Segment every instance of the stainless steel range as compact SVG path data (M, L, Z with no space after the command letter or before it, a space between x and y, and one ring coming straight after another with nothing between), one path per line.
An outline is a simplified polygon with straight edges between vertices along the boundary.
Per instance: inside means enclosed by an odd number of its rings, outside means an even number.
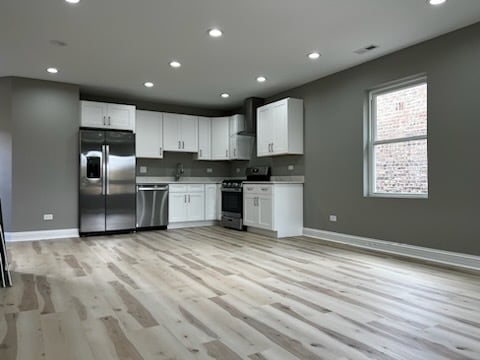
M222 194L222 226L239 230L244 230L243 221L243 183L245 179L228 179L223 181L221 190ZM261 167L252 167L246 169L246 180L249 181L270 181L270 169L267 165Z

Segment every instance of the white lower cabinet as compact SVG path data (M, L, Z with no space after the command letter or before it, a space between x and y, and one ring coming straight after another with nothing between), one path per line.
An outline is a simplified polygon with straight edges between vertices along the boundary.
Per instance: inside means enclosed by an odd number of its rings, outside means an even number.
M218 200L218 184L205 184L205 220L218 220L218 208L219 207Z
M261 229L273 232L276 237L298 236L303 234L303 184L253 184L246 183L244 186L244 212L243 216L244 224L249 227Z
M201 221L205 220L205 188L204 184L190 184L192 185L169 184L169 223L193 221Z

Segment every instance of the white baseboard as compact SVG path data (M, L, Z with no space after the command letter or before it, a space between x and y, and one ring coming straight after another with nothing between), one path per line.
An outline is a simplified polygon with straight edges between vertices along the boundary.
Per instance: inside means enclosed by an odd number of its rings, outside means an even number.
M302 233L306 236L332 242L344 244L371 250L405 256L428 261L436 263L476 270L480 270L480 256L466 254L428 248L417 246L380 240L357 236L315 229L309 228L304 228Z
M79 229L60 229L58 230L32 231L20 232L9 232L5 233L6 242L36 241L39 240L60 239L65 238L79 237Z
M210 226L218 224L219 222L215 220L210 220L212 221L199 221L187 222L169 223L167 227L169 229L175 229L184 228L195 227Z

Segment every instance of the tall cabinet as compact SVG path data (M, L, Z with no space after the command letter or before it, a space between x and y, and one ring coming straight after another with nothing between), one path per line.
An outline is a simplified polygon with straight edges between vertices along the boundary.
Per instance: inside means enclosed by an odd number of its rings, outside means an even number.
M257 157L293 154L303 154L304 150L303 139L303 100L291 98L287 98L282 100L262 106L257 109Z
M143 158L156 158L160 159L163 158L163 113L150 111L136 110L136 157Z

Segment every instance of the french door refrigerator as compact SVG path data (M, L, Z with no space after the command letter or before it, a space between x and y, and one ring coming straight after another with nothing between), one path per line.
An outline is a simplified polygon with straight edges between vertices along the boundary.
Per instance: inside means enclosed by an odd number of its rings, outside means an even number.
M80 235L98 234L108 232L124 232L134 230L136 225L135 135L131 132L90 130L82 129L79 134L80 144L79 214L79 221Z

